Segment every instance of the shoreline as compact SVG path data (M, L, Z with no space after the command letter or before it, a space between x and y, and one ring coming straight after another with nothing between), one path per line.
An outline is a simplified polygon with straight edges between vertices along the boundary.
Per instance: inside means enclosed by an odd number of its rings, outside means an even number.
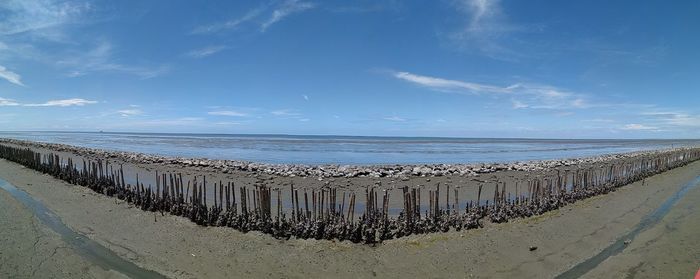
M360 198L357 208L356 193L352 190L348 196L349 202L346 208L346 192L341 190L342 204L336 187L332 186L311 190L311 205L306 188L302 184L301 193L304 204L300 204L300 187L290 183L288 188L276 184L259 181L252 185L236 185L229 180L225 186L221 179L207 190L207 177L183 180L181 173L155 173L155 187L141 183L136 172L136 184L126 183L123 168L102 160L84 162L81 167L78 161L51 153L44 153L13 145L0 145L0 154L4 158L71 183L86 187L96 192L128 203L145 211L165 213L186 217L198 225L230 227L243 232L259 231L281 239L299 238L304 239L346 240L356 243L374 244L393 239L418 234L466 230L483 227L483 222L503 223L511 220L541 215L571 203L612 192L623 186L672 169L686 165L700 159L700 150L686 148L629 155L625 158L584 167L576 166L563 172L526 173L524 177L502 177L493 181L493 195L483 200L482 192L485 181L478 181L477 198L460 202L459 186L453 186L453 202L449 183L441 193L439 182L435 188L405 185L399 188L378 185L365 187L365 199ZM289 189L289 195L282 197L284 189ZM399 197L391 201L392 194ZM429 194L421 198L421 192Z
M293 239L284 242L256 232L242 233L225 228L197 226L184 218L171 215L160 216L145 212L83 187L78 187L0 159L0 176L30 194L57 214L66 225L109 248L119 255L136 263L141 267L151 269L173 278L225 278L233 276L280 277L308 277L369 278L374 277L397 278L409 275L427 277L451 277L458 273L470 277L552 277L595 254L636 224L700 172L700 161L646 179L646 183L636 182L611 193L566 206L541 216L516 220L503 224L487 224L483 229L411 236L387 241L375 247L347 243ZM665 270L673 270L675 265L662 265ZM528 251L530 246L539 247L534 251ZM600 271L594 270L593 274L601 275ZM629 273L625 270L621 270L622 275Z
M176 157L134 152L118 151L83 147L65 144L39 142L6 138L0 138L0 144L7 144L25 147L45 149L57 152L65 152L88 158L97 159L118 160L133 164L142 164L181 167L203 168L226 174L238 172L272 175L284 177L350 178L360 177L379 178L384 177L402 179L413 176L428 177L452 176L471 177L503 171L545 171L560 167L602 163L641 156L647 156L669 151L697 149L697 147L683 147L616 153L593 156L557 159L508 162L500 162L465 164L392 164L358 165L321 164L317 165L295 164L277 164L235 160L223 160L202 158Z

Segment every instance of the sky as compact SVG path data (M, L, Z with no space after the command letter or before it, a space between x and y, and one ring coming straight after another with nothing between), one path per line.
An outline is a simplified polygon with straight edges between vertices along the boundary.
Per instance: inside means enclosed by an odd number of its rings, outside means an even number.
M347 0L211 1L162 0L158 1L0 0L0 130L19 130L146 132L473 137L590 138L700 138L700 1L557 1L435 0L431 1Z

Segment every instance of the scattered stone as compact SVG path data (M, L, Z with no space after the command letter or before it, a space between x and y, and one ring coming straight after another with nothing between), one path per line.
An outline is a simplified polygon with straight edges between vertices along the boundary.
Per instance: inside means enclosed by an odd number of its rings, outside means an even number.
M563 166L587 165L607 161L630 158L642 155L653 155L674 150L688 150L688 147L603 155L593 157L506 163L447 164L417 165L374 165L370 166L348 165L317 165L313 166L300 164L271 164L232 160L218 160L199 158L170 157L151 154L119 151L111 151L92 148L80 147L65 144L47 143L1 138L0 143L9 144L17 146L42 148L60 152L71 152L89 158L103 158L120 159L126 162L137 164L174 164L216 170L228 174L239 172L260 172L265 174L289 177L311 177L320 178L343 177L367 177L376 178L383 177L398 178L406 182L409 176L426 177L434 177L458 175L464 177L477 177L481 174L486 174L504 171L528 172L533 171L544 171Z

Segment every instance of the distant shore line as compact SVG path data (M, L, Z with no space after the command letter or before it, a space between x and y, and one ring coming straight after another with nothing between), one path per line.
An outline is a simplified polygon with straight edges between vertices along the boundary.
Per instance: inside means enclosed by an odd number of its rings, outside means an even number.
M411 176L431 177L444 176L473 176L507 170L516 171L542 171L564 166L599 163L621 159L663 153L663 152L694 149L691 147L664 148L660 149L606 154L594 156L572 158L515 162L470 163L464 164L398 164L352 165L326 164L319 165L262 163L240 160L228 160L167 156L134 152L99 149L58 143L51 143L5 138L0 138L0 143L10 144L23 147L40 148L60 152L67 152L86 157L105 159L116 159L135 164L156 164L208 168L218 172L227 173L236 171L260 173L289 177L321 177L325 178L334 177L377 177L405 178Z

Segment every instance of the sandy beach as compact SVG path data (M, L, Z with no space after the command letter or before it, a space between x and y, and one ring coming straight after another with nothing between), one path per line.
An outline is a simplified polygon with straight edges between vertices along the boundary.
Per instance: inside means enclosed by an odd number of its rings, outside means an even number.
M623 187L614 192L582 201L536 217L516 220L505 224L487 224L483 229L411 236L385 242L375 247L344 242L305 240L279 240L257 232L243 233L228 228L200 227L184 218L142 211L82 187L71 185L1 159L0 176L43 203L60 217L67 226L112 250L124 258L142 267L173 278L225 278L235 276L302 278L307 277L374 277L395 278L407 276L438 278L452 278L553 277L596 254L630 229L684 185L700 174L700 162L692 163ZM692 207L700 189L694 187L659 224L639 235L624 252L606 261L586 275L596 278L607 277L608 271L632 275L636 278L653 277L673 271L679 274L693 274L694 251L690 249L683 254L675 254L674 261L645 251L666 250L665 242L675 243L674 247L683 248L677 240L693 241L693 231L697 231L697 222L682 222L682 218L693 219ZM21 238L3 231L22 245L31 246L32 238ZM668 222L676 224L672 233L657 237L660 230L666 230ZM65 257L66 262L55 263L58 267L79 268ZM32 259L20 256L22 264L30 265ZM639 262L666 263L639 266ZM102 278L101 274L82 274L89 277ZM609 265L613 260L624 264ZM14 216L2 215L5 221Z
M62 240L60 236L40 222L32 212L4 190L0 190L0 229L0 241L2 248L0 252L0 278L125 278L118 274L102 269L87 262Z

